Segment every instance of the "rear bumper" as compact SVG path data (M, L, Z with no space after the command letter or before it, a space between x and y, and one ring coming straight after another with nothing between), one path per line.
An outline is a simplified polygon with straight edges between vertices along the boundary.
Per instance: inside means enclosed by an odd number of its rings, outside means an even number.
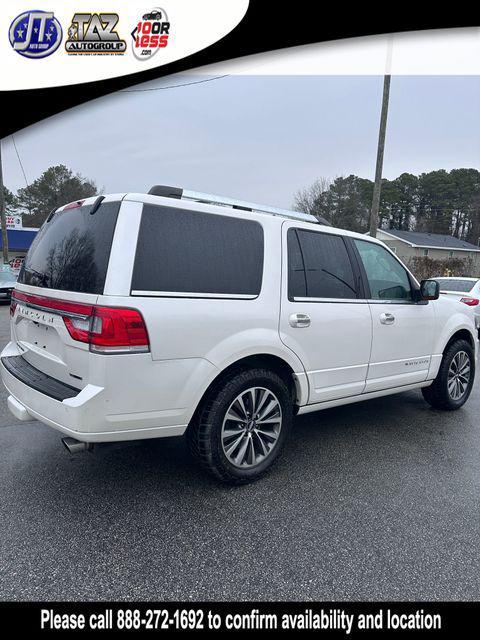
M18 419L24 421L37 420L57 430L63 434L85 442L106 442L178 436L183 435L188 425L177 425L147 428L143 427L135 427L135 414L131 415L133 428L93 431L84 429L84 417L88 412L88 403L94 397L96 389L86 388L82 391L83 395L77 407L71 407L65 404L66 401L57 401L27 386L11 375L1 364L3 382L9 394L7 402L10 411ZM23 398L29 397L27 401Z
M5 367L4 363L0 360L0 370L3 382L9 394L8 405L13 415L23 421L35 419L67 435L84 442L105 442L178 436L185 432L194 409L202 391L191 388L191 380L205 379L213 375L209 368L214 366L203 360L153 362L148 353L147 356L124 356L120 359L104 356L112 370L105 372L105 379L111 382L109 386L87 385L72 397L60 400L51 397L26 384ZM9 343L1 355L1 359L18 354L15 343ZM132 370L131 358L135 358L136 371Z

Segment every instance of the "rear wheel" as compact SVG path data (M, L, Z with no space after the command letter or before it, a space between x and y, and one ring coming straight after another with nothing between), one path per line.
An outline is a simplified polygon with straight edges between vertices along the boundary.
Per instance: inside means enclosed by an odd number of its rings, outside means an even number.
M281 452L291 427L293 406L289 387L283 379L275 373L266 369L255 369L238 372L219 384L211 393L197 420L190 427L187 435L192 453L209 472L222 481L237 484L250 482L259 478L274 464Z
M431 386L422 389L422 393L426 401L435 408L446 410L455 410L461 407L467 400L471 392L474 380L475 371L474 352L469 342L459 339L450 344L444 353L438 374Z

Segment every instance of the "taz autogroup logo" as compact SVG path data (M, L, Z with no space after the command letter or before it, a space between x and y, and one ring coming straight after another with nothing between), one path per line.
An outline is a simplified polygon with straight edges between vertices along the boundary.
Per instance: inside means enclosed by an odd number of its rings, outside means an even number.
M66 51L70 54L123 54L126 50L126 42L120 38L116 30L119 19L118 14L112 13L78 13L73 16L68 32L68 38L65 44Z
M163 9L157 8L153 8L148 12L143 14L131 34L132 38L132 49L136 58L140 60L145 60L151 58L157 53L159 49L167 47L169 41L170 29L170 23L166 13Z
M42 11L38 10L31 10L22 13L14 19L10 26L9 33L9 40L14 50L21 55L28 58L43 58L49 56L57 50L62 40L62 29L53 12Z

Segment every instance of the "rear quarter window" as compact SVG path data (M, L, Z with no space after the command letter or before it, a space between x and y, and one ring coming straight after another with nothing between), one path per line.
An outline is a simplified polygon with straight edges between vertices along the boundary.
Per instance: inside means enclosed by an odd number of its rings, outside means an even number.
M182 209L145 204L140 227L132 283L132 292L139 294L152 292L186 295L190 293L197 295L243 296L254 297L260 293L262 281L264 254L264 238L262 225L255 221Z
M103 293L111 247L120 204L119 202L102 203L95 213L91 215L92 206L84 206L55 213L52 219L41 227L28 252L18 278L19 283L51 289L99 294Z

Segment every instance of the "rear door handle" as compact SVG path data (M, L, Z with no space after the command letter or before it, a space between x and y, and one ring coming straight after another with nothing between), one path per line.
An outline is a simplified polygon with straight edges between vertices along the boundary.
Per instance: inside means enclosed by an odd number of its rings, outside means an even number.
M382 313L380 316L380 321L382 324L389 325L393 324L395 321L395 317L393 314L389 313Z
M296 328L302 328L309 327L311 322L310 317L306 314L300 313L292 314L289 319L289 323L291 327Z

